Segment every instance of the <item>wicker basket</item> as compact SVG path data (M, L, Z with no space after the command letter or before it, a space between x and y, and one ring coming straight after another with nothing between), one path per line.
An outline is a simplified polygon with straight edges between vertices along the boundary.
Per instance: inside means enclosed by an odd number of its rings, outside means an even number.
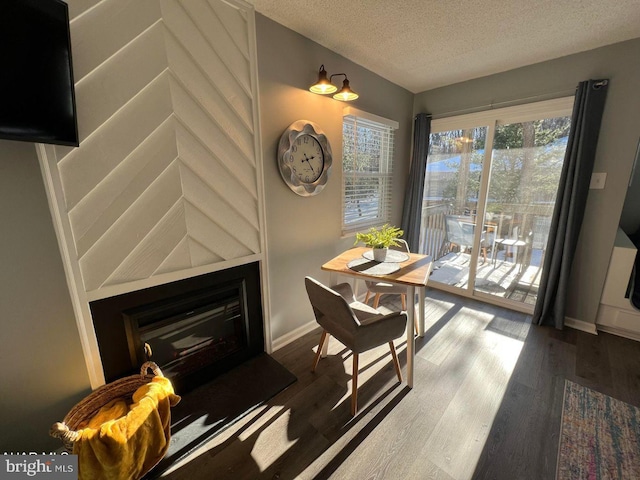
M147 362L142 365L140 375L132 375L102 386L94 391L73 407L61 422L57 422L51 427L50 436L61 439L65 448L70 454L73 450L73 444L80 436L78 429L79 425L95 416L102 407L111 401L120 398L130 399L138 388L152 381L155 376L163 376L162 371L154 362ZM148 374L149 369L153 371L153 375Z

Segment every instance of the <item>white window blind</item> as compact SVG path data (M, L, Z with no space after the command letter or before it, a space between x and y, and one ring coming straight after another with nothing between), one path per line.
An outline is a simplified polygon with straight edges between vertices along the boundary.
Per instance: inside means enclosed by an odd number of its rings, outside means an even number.
M389 222L391 211L391 193L393 167L394 135L395 121L382 122L347 113L343 118L343 223L342 228L343 234L353 233L367 227L383 224Z

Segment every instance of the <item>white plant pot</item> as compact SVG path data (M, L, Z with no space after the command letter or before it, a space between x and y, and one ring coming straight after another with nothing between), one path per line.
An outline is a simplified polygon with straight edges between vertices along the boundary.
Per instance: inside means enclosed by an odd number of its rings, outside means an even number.
M386 260L388 248L372 248L373 256L374 261L380 262L384 262Z

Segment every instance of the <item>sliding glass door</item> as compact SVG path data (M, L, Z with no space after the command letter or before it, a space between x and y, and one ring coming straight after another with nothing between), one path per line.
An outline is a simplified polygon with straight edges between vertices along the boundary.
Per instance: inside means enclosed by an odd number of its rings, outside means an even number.
M430 137L430 147L426 170L421 237L421 251L430 254L438 261L437 268L432 275L432 281L463 288L467 285L474 242L475 224L480 193L481 176L483 169L487 127L477 127L432 133Z
M427 165L423 201L420 252L434 256L434 271L429 282L432 286L529 311L535 303L547 241L569 131L572 99L560 99L552 101L433 121Z

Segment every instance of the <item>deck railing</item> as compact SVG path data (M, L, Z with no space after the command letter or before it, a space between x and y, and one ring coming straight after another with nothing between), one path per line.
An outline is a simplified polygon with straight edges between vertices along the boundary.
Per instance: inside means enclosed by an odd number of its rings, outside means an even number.
M514 230L514 218L521 233L525 237L530 230L532 236L533 248L545 250L551 217L551 208L547 205L534 205L504 204L503 216L492 218L489 222L494 222L494 236L507 237L511 235ZM463 212L456 212L453 204L446 203L423 205L422 212L419 252L430 255L436 260L443 254L446 241L445 216ZM523 229L523 225L527 225L527 233Z

